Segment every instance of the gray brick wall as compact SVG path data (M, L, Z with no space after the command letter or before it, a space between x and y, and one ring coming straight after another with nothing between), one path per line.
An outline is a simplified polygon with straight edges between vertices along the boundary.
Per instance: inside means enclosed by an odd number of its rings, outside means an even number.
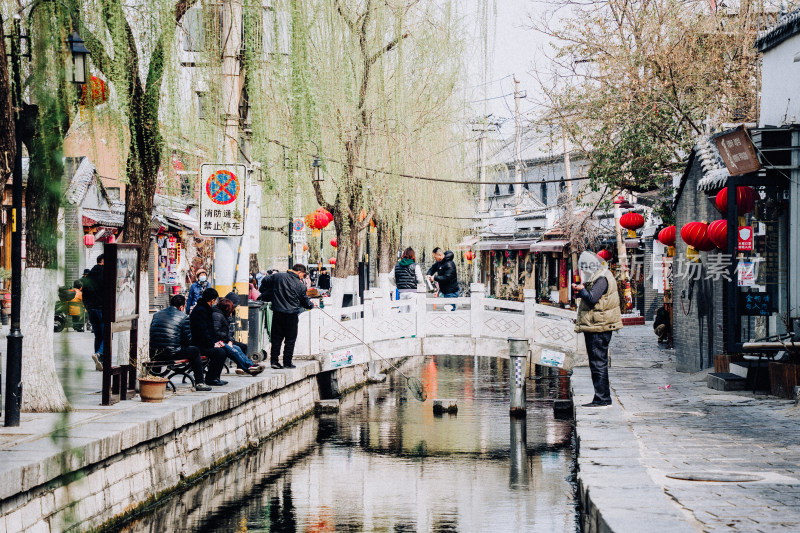
M76 207L72 205L67 205L64 209L65 230L64 239L65 239L64 256L64 281L66 285L71 287L73 281L81 277L83 268L81 264L81 254L83 250L83 228L81 222L78 218L78 211Z
M682 278L679 274L681 269L677 262L685 262L687 246L680 237L680 231L683 225L692 221L712 221L721 218L706 193L697 192L697 183L702 176L699 164L695 158L681 196L676 207L676 226L677 232L676 245L673 323L677 370L681 372L695 372L713 366L713 355L723 353L724 331L724 283L720 280L705 280L709 257L720 252L715 251L701 253L700 279L691 283L688 277ZM690 288L692 284L692 298L688 299Z

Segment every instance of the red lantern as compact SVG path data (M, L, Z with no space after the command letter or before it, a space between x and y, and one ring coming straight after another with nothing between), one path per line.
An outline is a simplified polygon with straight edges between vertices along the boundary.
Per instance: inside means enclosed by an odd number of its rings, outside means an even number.
M603 249L596 253L598 257L605 261L609 261L613 256L613 255L610 250L605 249Z
M115 235L113 234L109 234L107 238L107 242L110 243L115 243L116 241Z
M475 256L475 255L471 250L467 250L469 251L465 252L464 257L469 263L471 263Z
M715 247L713 242L708 237L707 233L708 229L708 225L703 222L690 222L683 226L680 233L682 239L685 243L699 251L710 251Z
M323 213L325 214L328 219L328 223L329 223L333 222L334 216L328 211L324 209L323 208Z
M108 93L104 80L92 75L90 83L87 83L82 86L81 91L80 104L85 106L89 104L94 105L98 105L107 101ZM87 94L89 90L91 93Z
M93 234L85 234L84 238L84 242L85 246L90 247L94 246L95 242L95 238Z
M335 238L330 241L330 245L335 248L339 247L338 246L338 242Z
M707 233L708 237L718 249L725 251L727 250L727 221L723 219L712 222L708 227Z
M330 258L328 262L329 262L330 265L336 265L336 258Z
M620 219L620 225L624 228L630 230L635 230L641 228L644 224L644 218L641 214L633 212L628 212L623 215Z
M739 215L743 215L752 211L753 209L757 193L752 187L742 186L737 188L737 210ZM723 214L727 214L728 196L728 188L726 187L716 194L715 200L716 208Z
M673 225L665 228L661 230L658 234L657 240L663 244L667 246L674 246L676 238L676 227Z

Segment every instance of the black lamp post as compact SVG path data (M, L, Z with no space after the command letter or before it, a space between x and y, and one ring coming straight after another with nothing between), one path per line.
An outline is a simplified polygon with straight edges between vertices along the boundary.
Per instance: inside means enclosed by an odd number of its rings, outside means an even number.
M14 18L10 52L11 60L12 102L15 112L15 132L16 150L12 180L12 210L11 217L12 231L11 318L10 330L7 340L7 357L5 411L4 426L9 427L19 426L22 394L21 377L23 336L20 327L21 303L23 186L22 181L22 112L23 108L21 74L21 42L23 38L21 31L21 17L17 14ZM76 31L67 38L72 56L72 68L67 68L67 79L81 87L86 81L87 73L86 56L91 54Z

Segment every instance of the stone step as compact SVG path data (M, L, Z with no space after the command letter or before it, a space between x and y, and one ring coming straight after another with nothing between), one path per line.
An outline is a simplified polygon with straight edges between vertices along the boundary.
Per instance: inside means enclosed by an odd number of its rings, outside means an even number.
M722 391L732 391L745 390L747 381L744 377L729 372L727 373L710 373L707 378L707 386L712 389Z

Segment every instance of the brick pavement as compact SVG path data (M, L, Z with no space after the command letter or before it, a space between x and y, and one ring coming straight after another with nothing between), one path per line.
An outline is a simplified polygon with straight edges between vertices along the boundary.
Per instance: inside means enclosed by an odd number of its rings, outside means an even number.
M767 532L800 532L800 409L791 401L743 392L723 392L707 389L705 379L709 370L693 374L675 372L675 352L658 346L650 325L624 328L612 338L610 379L614 406L601 410L580 407L591 400L593 392L588 367L575 368L572 380L579 451L579 487L584 506L584 532L698 531ZM732 473L759 476L755 482L717 482L676 480L666 475L690 472L695 474Z

